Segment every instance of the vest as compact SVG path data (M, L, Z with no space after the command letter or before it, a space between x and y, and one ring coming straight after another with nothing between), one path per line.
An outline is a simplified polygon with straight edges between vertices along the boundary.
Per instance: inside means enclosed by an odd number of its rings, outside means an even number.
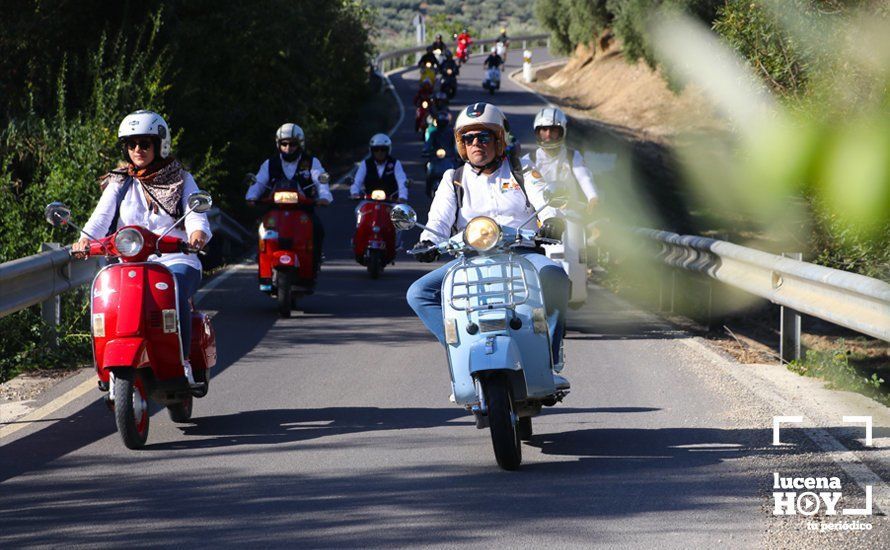
M285 175L280 155L274 155L268 159L268 163L270 187L274 193L275 190L297 190L303 192L307 197L315 199L318 196L317 185L307 189L305 188L314 183L311 176L311 170L314 158L309 155L304 153L300 158L297 169L294 174L293 179L288 179Z
M377 169L377 164L374 159L370 157L365 160L366 174L364 182L364 189L368 192L378 189L384 190L388 197L398 191L398 184L394 172L396 160L388 155L385 161L383 175L379 177Z

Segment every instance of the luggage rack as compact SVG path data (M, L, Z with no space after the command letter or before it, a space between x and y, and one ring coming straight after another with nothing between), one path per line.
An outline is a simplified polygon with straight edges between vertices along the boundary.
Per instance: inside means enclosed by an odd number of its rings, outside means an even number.
M481 264L474 264L472 260L458 264L452 270L452 290L449 302L452 309L469 313L476 311L499 309L513 309L517 306L525 303L529 298L528 286L524 270L519 262L514 261L511 256L504 260ZM489 276L470 281L471 270L491 269L500 267L501 276ZM504 285L504 290L489 290L490 285ZM483 302L476 305L470 305L473 299L479 300ZM458 275L462 275L463 281L458 280ZM460 288L466 289L461 293Z

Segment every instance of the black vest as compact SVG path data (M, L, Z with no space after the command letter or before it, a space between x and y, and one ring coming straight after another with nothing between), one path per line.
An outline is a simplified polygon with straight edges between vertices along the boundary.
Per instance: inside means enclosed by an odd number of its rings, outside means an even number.
M377 169L377 164L371 156L365 160L366 174L364 182L364 187L366 194L378 189L384 190L388 197L398 191L398 184L394 173L396 160L389 155L385 161L383 175L379 177Z
M317 185L307 189L305 188L313 184L311 173L314 158L304 152L298 163L298 167L294 175L293 179L288 179L285 175L280 155L274 155L268 159L269 176L270 187L273 191L278 190L298 190L304 193L307 197L315 199L318 195Z

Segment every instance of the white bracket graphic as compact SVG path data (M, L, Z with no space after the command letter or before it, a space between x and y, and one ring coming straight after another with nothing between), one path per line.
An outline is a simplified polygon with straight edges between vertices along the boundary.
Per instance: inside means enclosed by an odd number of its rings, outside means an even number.
M865 423L865 446L873 446L872 431L872 416L843 416L843 423Z
M780 438L780 424L799 423L803 423L803 416L773 416L773 445L782 445Z

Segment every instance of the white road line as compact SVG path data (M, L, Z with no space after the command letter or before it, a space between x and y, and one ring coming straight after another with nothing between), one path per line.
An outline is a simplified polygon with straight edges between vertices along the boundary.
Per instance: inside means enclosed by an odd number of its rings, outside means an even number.
M858 457L824 429L813 427L801 428L805 435L821 449L836 463L864 490L866 486L872 486L873 505L885 513L890 512L890 490L883 480L862 462ZM747 388L764 401L771 405L774 409L783 413L794 406L773 388L769 388L749 377L743 376L737 364L734 364L696 340L692 339L679 339L680 342L711 361L727 374Z
M92 376L74 388L50 402L44 405L22 417L15 420L10 424L0 427L0 439L8 436L36 422L45 418L76 399L97 387L97 383ZM1 440L0 447L4 444Z

